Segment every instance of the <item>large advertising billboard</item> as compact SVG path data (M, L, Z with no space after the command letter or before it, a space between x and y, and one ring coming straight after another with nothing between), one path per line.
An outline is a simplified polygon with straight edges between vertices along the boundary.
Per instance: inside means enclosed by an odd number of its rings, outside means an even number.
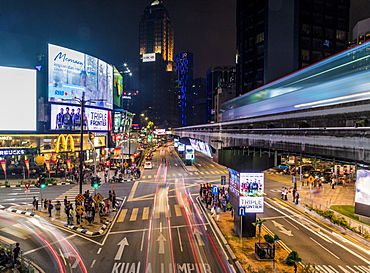
M355 213L361 215L370 217L370 170L357 170L356 188L355 199Z
M120 73L116 68L117 67L113 67L114 69L114 73L113 94L113 104L120 108L121 106L121 99L123 92L123 77Z
M51 104L51 120L50 122L51 128L49 129L54 130L68 131L71 130L81 130L81 106ZM84 123L84 129L90 131L110 131L112 128L112 122L111 111L101 109L85 107L85 114L83 119Z
M204 154L211 158L212 158L212 154L210 145L209 144L199 140L193 139L189 138L191 139L189 139L192 146L195 150Z
M54 102L74 104L80 104L75 98L81 99L84 92L85 94L86 105L91 105L104 108L113 109L113 67L105 62L96 58L83 53L55 45L49 44L48 71L48 97L50 102Z
M263 199L264 191L264 173L243 173L229 168L229 191L233 194L237 201L238 206L243 207L247 213L264 213L264 197Z
M6 67L0 67L0 96L2 117L0 123L0 131L36 131L37 127L37 110L36 103L37 105L36 86L36 70L16 68Z

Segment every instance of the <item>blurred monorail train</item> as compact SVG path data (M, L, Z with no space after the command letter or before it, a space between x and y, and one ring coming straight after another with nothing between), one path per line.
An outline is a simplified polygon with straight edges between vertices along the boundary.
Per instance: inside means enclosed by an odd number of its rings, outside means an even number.
M268 115L299 110L303 109L334 105L370 99L370 41L363 44L355 46L349 49L274 81L236 98L226 102L221 107L221 118L222 122L246 118Z

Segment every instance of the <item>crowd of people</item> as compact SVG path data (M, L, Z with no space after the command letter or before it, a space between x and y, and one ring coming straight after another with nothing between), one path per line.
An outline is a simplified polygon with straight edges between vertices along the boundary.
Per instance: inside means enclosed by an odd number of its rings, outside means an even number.
M225 187L219 188L218 193L213 195L212 191L212 187L213 186L208 183L204 184L200 184L200 189L199 194L201 199L205 204L207 209L211 211L211 216L217 219L215 220L219 222L219 219L221 211L225 212L229 210L229 211L233 212L233 208L232 206L229 202L229 193L228 189L225 189Z
M63 208L66 217L68 225L73 225L75 222L77 225L81 225L83 220L86 220L90 225L97 222L96 216L99 216L99 223L104 223L107 216L115 209L117 204L115 191L109 190L108 196L109 197L98 203L95 201L93 197L88 189L83 195L85 197L82 203L77 202L79 201L74 200L74 205L72 201L68 200L68 198L66 195L63 201L63 207L59 200L53 204L52 200L48 199L42 200L43 208L43 213L48 213L50 218L54 215L56 219L61 217L61 212ZM33 203L33 211L38 211L38 200L34 195L32 205ZM75 211L78 206L83 206L83 210L78 210L79 212Z

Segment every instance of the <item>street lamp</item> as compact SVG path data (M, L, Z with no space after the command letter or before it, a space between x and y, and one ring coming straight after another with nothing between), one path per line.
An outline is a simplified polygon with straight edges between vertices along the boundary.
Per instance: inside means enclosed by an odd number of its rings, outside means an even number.
M84 127L85 105L87 102L94 103L100 101L107 101L103 99L93 99L85 100L85 92L82 93L82 98L73 97L70 99L61 99L64 101L68 101L73 100L79 102L81 106L80 126L80 155L79 159L80 163L79 170L80 171L79 176L79 193L82 194L83 174L83 164L84 160L83 151L83 137Z

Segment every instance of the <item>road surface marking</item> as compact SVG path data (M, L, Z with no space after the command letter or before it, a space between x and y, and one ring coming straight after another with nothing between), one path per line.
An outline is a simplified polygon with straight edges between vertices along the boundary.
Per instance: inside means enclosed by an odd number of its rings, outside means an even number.
M179 205L177 204L174 205L175 211L175 215L178 216L182 216L182 213Z
M129 209L123 209L118 217L117 222L123 222L128 210Z
M182 244L181 235L179 229L179 227L177 227L177 231L179 240L180 248L181 252L183 252L183 248Z
M16 242L12 240L2 236L0 236L0 241L2 241L10 245L13 244L17 243Z
M132 211L131 218L130 216L130 221L136 221L139 208L138 210L138 208L134 208Z
M324 249L329 253L335 257L335 258L340 259L340 258L326 248L311 237L309 238L316 243L318 245Z
M149 207L144 207L143 210L142 220L147 220L149 217Z

